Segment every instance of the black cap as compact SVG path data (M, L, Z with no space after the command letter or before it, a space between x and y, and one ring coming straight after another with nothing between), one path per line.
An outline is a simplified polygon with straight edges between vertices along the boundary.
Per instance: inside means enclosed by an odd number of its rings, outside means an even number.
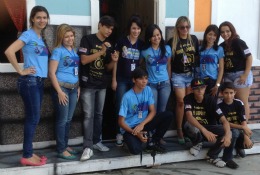
M199 87L203 87L201 86L205 87L206 85L203 79L199 78L194 78L191 82L191 88L194 89L198 88Z

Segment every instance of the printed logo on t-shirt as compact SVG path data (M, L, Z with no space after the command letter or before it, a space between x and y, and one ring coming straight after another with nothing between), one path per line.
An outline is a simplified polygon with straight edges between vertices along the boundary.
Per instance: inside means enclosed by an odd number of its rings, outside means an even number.
M84 48L80 47L79 50L79 52L86 53L87 53L87 48Z
M246 55L251 53L249 49L245 49L247 50L244 50L244 54Z

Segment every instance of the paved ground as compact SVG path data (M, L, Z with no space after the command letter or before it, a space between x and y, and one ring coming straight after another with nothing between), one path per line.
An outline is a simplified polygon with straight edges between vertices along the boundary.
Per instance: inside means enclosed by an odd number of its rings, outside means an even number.
M260 154L255 154L257 155L249 155L246 157L242 159L243 158L235 158L234 160L238 163L240 167L236 170L233 170L226 167L224 168L219 168L206 162L205 160L185 162L166 164L159 166L151 168L146 168L146 167L126 169L102 172L93 173L77 174L78 175L91 175L89 174L96 175L234 175L259 175L260 173Z

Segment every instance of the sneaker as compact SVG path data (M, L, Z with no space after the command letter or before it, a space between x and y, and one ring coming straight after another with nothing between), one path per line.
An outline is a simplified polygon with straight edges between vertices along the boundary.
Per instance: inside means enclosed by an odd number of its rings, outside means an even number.
M190 148L190 152L193 156L197 156L198 155L202 148L203 143L201 142L202 143L198 143L198 144L193 146L193 147Z
M213 164L217 167L222 168L226 166L226 163L222 160L219 158L213 159L208 157L208 160L207 161L212 164Z
M80 159L80 161L83 161L88 160L92 155L93 157L93 150L92 150L89 148L85 148Z
M123 135L121 134L117 134L116 137L116 146L123 146Z
M94 145L93 146L94 149L104 152L109 151L109 148L104 145L100 142Z
M237 169L239 166L237 163L232 160L228 160L230 161L226 162L226 166L232 169Z
M246 156L245 151L246 150L242 149L236 148L237 155L238 155L242 158L244 158Z

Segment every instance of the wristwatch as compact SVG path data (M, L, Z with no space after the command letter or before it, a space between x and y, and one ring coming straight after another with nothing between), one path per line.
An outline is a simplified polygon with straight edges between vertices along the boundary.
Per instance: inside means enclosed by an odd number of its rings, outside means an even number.
M220 83L217 83L216 86L219 87L220 87Z

